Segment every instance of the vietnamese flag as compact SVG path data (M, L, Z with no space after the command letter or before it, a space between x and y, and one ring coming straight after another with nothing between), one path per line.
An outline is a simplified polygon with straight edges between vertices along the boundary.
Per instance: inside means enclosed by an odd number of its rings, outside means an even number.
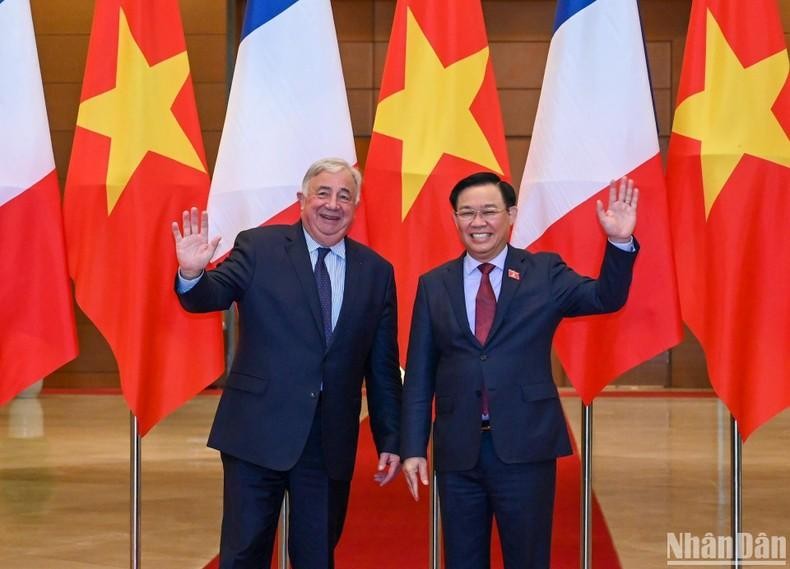
M142 434L222 374L224 368L220 314L190 315L182 310L172 289L177 263L169 224L191 206L205 207L209 181L177 0L97 0L64 201L69 270L75 282L77 302L108 341L119 365L122 391L133 414L137 417Z
M505 178L510 176L500 109L480 0L398 0L396 7L367 161L363 194L367 211L367 231L370 245L393 263L395 268L399 310L399 336L401 357L405 358L413 304L418 276L462 252L448 198L451 189L461 179L478 171L493 171Z
M790 405L790 236L787 226L790 213L790 90L788 83L788 55L776 0L693 0L668 158L667 174L675 256L683 318L703 346L712 386L738 422L744 440L758 427Z
M77 356L77 342L70 288L68 278L58 184L50 137L29 0L5 0L0 3L0 173L0 239L3 249L0 259L0 349L0 405L5 403L21 391Z

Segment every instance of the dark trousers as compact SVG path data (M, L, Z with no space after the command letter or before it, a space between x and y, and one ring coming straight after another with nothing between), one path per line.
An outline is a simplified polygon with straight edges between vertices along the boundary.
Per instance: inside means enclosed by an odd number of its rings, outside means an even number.
M274 543L282 500L286 489L290 498L289 537L289 555L293 569L330 569L334 567L333 553L341 535L348 501L350 482L331 480L327 475L321 443L321 422L319 406L304 450L297 464L290 471L276 471L247 462L223 453L224 483L223 517L220 550L220 569L270 569Z
M492 518L496 519L501 543L505 569L550 569L551 535L556 472L556 460L517 464L506 464L496 456L490 432L483 432L479 460L473 470L438 472L438 490L440 498L444 544L445 569L490 569Z

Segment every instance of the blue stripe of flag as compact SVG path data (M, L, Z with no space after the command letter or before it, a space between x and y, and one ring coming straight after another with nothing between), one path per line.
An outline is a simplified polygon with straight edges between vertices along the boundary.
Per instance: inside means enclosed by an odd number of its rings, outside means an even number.
M259 27L280 14L299 0L249 0L246 10L241 38L242 40L248 35Z
M554 33L568 19L594 2L596 0L558 0L554 26Z

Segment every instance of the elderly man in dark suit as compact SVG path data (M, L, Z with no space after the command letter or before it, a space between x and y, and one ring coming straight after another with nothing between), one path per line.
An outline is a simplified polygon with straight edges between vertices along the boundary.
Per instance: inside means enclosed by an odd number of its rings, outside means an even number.
M551 373L550 352L553 334L563 317L612 312L622 307L627 298L637 246L631 235L635 226L638 191L629 179L611 184L608 208L597 202L599 221L609 240L598 280L582 277L566 266L556 254L533 254L507 245L516 213L514 188L492 173L478 173L459 181L449 197L455 213L457 229L466 253L420 277L413 315L404 388L401 453L407 482L415 500L418 496L418 479L428 485L426 452L431 426L431 406L435 398L436 406L433 440L442 518L446 569L488 569L492 521L496 517L506 569L549 569L556 458L571 452L566 425Z
M192 312L223 310L236 301L239 312L239 344L209 438L209 446L221 451L224 473L224 502L220 557L221 569L261 569L270 565L279 510L286 489L291 498L290 555L294 569L326 569L333 566L333 552L343 527L358 437L362 382L365 378L372 431L379 453L377 481L383 486L399 471L399 428L401 383L398 363L396 297L392 266L370 249L346 237L358 202L361 178L359 171L340 159L324 159L310 166L298 195L302 221L292 226L259 227L240 233L228 258L213 271L204 270L220 240L208 241L206 212L200 224L196 208L183 214L183 233L173 224L179 268L176 287L183 307Z

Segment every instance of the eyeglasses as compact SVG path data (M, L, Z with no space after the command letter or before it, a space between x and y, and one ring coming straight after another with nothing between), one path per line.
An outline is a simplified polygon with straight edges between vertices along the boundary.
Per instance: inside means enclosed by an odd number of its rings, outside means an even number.
M457 219L463 222L472 222L477 216L479 214L483 220L488 221L494 220L497 216L506 211L503 209L495 209L490 209L479 210L471 209L466 209L454 212Z

